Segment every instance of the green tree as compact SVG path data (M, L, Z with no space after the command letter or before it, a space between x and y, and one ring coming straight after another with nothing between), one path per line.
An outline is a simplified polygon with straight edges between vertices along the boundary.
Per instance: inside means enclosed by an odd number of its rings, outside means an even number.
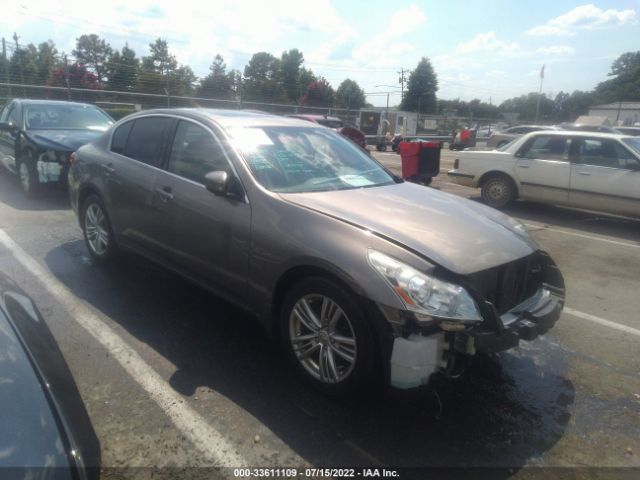
M611 78L598 84L595 90L595 100L599 103L605 103L617 101L640 101L640 51L624 53L613 62L609 75Z
M534 122L535 118L536 110L536 105L538 101L539 93L532 92L528 94L506 100L499 106L501 113L518 113L520 121ZM538 122L543 123L553 122L555 102L543 93L540 98L540 105L539 109Z
M54 69L55 68L60 66L60 59L58 56L58 52L52 40L48 40L47 42L43 42L38 45L37 58L37 74L36 81L38 85L45 85Z
M580 91L576 90L571 94L560 91L554 99L554 106L552 115L552 119L556 122L574 122L579 116L588 114L589 108L593 102L593 93L591 92Z
M412 71L409 77L407 89L404 98L401 103L401 109L409 111L419 111L419 113L435 113L437 108L436 93L438 89L438 81L434 70L428 58L423 57L418 64L415 70Z
M297 103L302 95L305 86L301 86L301 69L304 62L303 54L298 49L291 49L291 50L283 52L281 58L281 74L284 93L288 102Z
M89 35L82 35L76 39L76 48L71 52L78 63L86 65L96 76L100 85L102 85L106 82L107 61L111 56L113 52L112 48L106 41L94 33Z
M107 63L107 89L123 91L130 91L135 89L137 84L140 62L136 56L135 51L130 48L127 43L120 52L116 50L112 55Z
M327 108L333 106L335 101L335 92L328 82L323 77L319 77L316 81L312 82L308 85L307 90L301 102L302 105Z
M32 85L37 83L38 77L38 51L34 44L30 44L25 47L21 47L14 50L10 60L9 71L10 80L14 83L22 83L26 85Z
M243 100L263 102L280 102L284 100L285 96L281 78L281 63L279 59L266 52L259 52L254 54L247 65L245 66L242 93Z
M234 87L236 72L234 71L227 73L226 69L226 65L222 56L217 53L210 68L210 73L201 80L196 92L196 96L211 98L229 100L233 99L235 95Z
M365 106L366 102L365 91L353 80L349 79L345 79L339 86L336 92L335 99L336 97L336 106L339 107L353 109L359 109Z
M154 43L149 44L150 52L150 56L143 57L142 62L142 67L144 71L158 73L162 75L166 75L176 70L178 65L176 57L169 53L168 45L167 41L160 38L157 38Z

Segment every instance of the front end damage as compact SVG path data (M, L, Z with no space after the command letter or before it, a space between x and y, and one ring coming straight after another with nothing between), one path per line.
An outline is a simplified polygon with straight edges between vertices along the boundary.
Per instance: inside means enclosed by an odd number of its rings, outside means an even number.
M40 184L54 183L55 184L65 182L69 166L69 160L70 152L63 152L51 150L47 150L38 155L36 163L36 168L38 176L38 180Z
M393 328L394 336L390 360L390 381L392 386L399 388L413 388L427 383L433 374L438 373L451 377L460 376L475 354L502 351L518 346L521 340L530 341L547 332L559 318L564 305L565 293L564 280L558 268L547 253L539 251L523 259L457 279L473 297L481 312L482 320L474 322L462 322L397 311L393 312L383 307L383 313Z

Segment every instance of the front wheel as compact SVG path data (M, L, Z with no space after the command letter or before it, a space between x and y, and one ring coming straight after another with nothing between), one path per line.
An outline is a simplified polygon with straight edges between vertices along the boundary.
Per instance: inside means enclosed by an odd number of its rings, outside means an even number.
M319 277L310 277L299 282L286 296L281 313L281 334L284 347L291 361L302 375L316 388L331 395L343 395L354 392L370 379L374 360L374 346L372 334L360 307L353 298L352 294L327 279Z
M496 175L487 179L482 185L481 196L484 203L491 207L499 209L505 207L513 201L516 197L516 188L512 180L504 175Z
M115 256L117 252L117 247L115 243L113 232L102 201L97 195L89 195L82 204L81 214L82 228L85 241L92 259L97 263L101 264L105 264Z
M40 193L41 189L37 168L36 160L31 152L27 152L19 158L18 165L18 171L21 187L24 194L28 197L33 197Z

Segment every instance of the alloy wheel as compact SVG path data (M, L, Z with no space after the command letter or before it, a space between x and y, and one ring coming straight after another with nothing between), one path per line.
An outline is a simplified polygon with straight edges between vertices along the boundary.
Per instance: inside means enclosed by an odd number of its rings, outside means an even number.
M340 306L327 296L319 294L310 294L301 298L295 303L289 318L289 337L295 356L305 370L314 378L324 383L334 384L345 380L351 373L355 367L357 355L357 344L354 329L349 319Z
M92 250L96 255L101 256L105 254L109 246L109 231L106 217L100 206L95 203L91 203L87 208L85 212L85 230L88 244Z

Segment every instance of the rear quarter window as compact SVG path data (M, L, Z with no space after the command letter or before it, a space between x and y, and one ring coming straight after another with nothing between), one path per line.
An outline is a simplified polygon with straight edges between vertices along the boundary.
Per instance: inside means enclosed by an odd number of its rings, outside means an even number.
M116 128L113 134L111 144L111 151L120 154L124 154L125 147L129 136L129 134L133 125L133 121L130 121Z

